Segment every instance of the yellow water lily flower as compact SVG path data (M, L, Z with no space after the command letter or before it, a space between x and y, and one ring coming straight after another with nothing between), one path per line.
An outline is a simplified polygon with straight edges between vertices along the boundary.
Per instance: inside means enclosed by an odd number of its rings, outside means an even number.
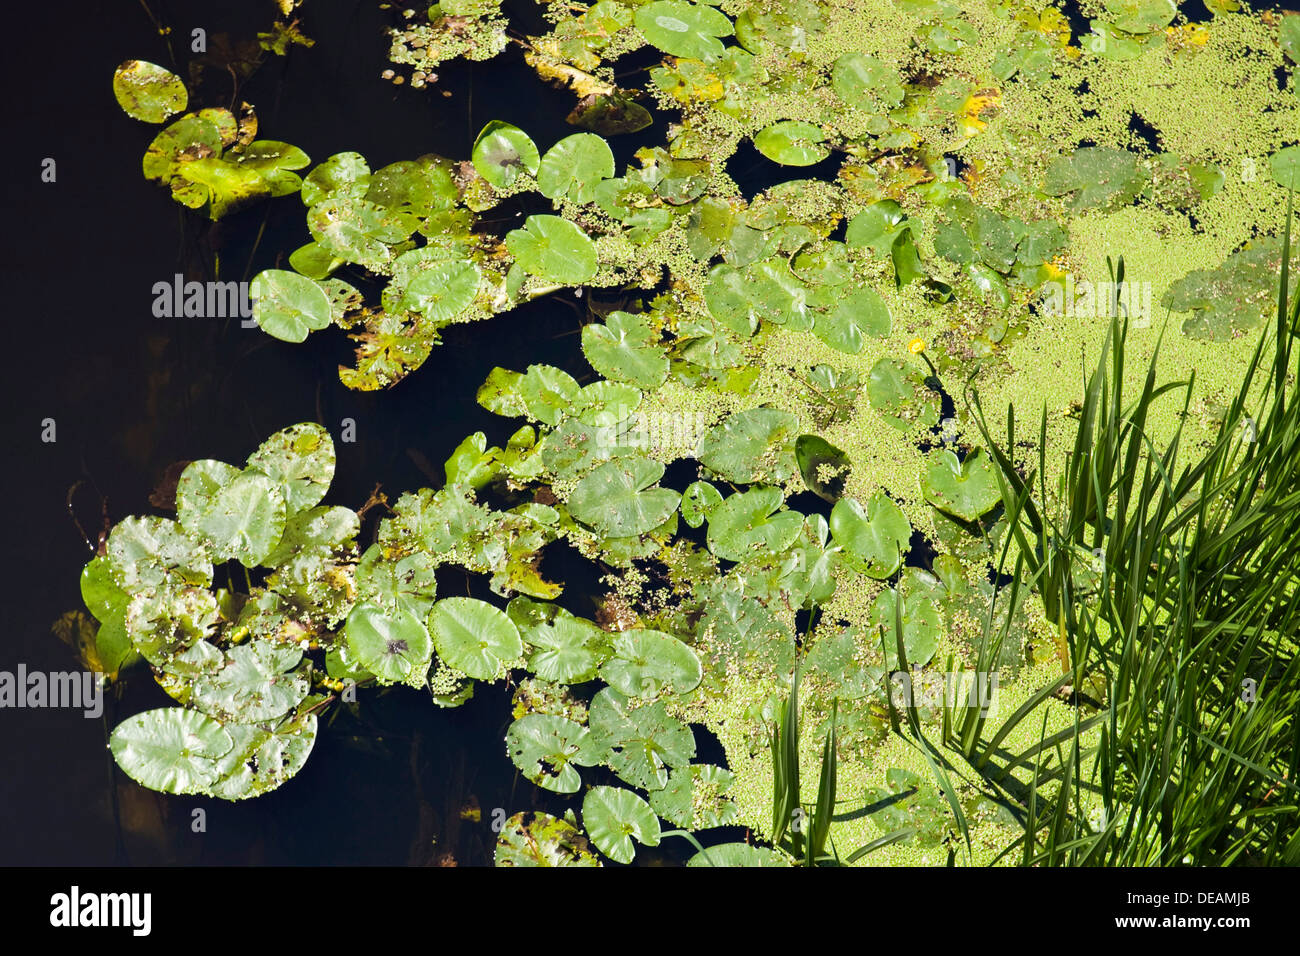
M923 339L918 337L911 340L908 345L909 352L918 355L924 352L926 345Z

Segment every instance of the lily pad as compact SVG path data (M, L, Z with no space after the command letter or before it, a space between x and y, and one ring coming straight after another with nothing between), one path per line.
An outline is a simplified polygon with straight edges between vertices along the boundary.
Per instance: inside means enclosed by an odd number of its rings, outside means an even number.
M119 723L110 737L110 749L117 764L130 777L149 789L172 794L202 793L220 777L217 761L232 749L234 741L219 722L197 711L180 708L162 708L134 715Z
M635 25L652 45L663 52L673 56L709 61L721 57L724 48L719 38L733 35L734 29L731 21L719 11L702 3L679 2L679 0L654 0L637 8L634 20Z
M332 312L329 296L316 282L306 276L285 270L271 269L259 273L249 285L249 294L252 301L253 318L265 332L283 341L303 342L311 331L323 329L331 324Z
M522 172L533 176L539 171L540 159L538 149L525 132L510 124L498 121L491 121L481 130L472 148L471 157L474 167L487 182L499 189L510 188Z
M612 178L615 170L613 153L602 138L591 133L578 133L560 140L542 157L537 175L538 187L542 194L551 199L566 198L577 203L588 203L595 201L595 188L602 180Z
M247 461L248 467L276 479L289 512L294 513L317 504L324 496L334 476L336 456L332 439L326 428L314 423L301 423L279 431L263 442Z
M286 508L279 484L271 478L254 470L241 471L221 462L207 460L190 463L177 485L177 508L182 526L206 542L214 558L221 561L237 559L248 568L261 563L279 542L285 528Z
M670 489L653 487L664 474L664 465L646 458L636 457L603 464L577 484L568 506L575 518L605 535L621 537L643 534L659 526L673 514L680 500L680 494Z
M133 118L150 123L161 123L171 116L184 110L188 101L188 95L185 85L179 77L162 67L147 61L129 60L118 67L113 78L114 95L122 109Z
M549 215L532 215L525 222L523 228L512 230L506 235L506 247L525 271L544 280L570 285L582 284L593 278L599 269L595 244L579 226L563 218Z
M829 346L847 354L858 354L864 346L866 337L885 338L891 333L892 319L887 306L879 294L872 289L864 288L852 292L836 302L831 309L816 314L813 327L814 334Z
M627 789L604 786L597 786L589 790L584 798L582 816L583 826L599 850L615 862L627 864L631 862L635 854L633 839L644 845L653 847L659 844L661 831L658 818L647 802Z
M280 717L298 705L310 690L310 679L297 669L304 655L300 648L275 645L263 639L231 647L221 668L200 678L193 683L192 706L224 722L260 723Z
M936 653L942 631L942 612L933 600L921 594L904 595L902 616L904 649L909 667L924 667ZM873 640L883 627L884 652L887 665L891 670L899 668L895 627L897 591L891 588L882 592L873 604L868 623Z
M429 618L429 625L439 657L448 664L470 677L483 680L494 680L508 663L522 656L523 648L518 628L504 612L490 604L476 599L458 597L443 599L435 604Z
M745 492L731 495L710 513L707 534L708 548L717 556L727 560L740 561L757 553L780 553L794 543L803 524L803 516L793 511L782 511L783 496L780 488L758 487Z
M831 533L838 544L863 562L865 572L873 578L885 579L897 572L908 549L912 531L910 524L901 509L882 491L869 498L864 506L854 499L840 499L832 510L829 524Z
M991 464L983 450L977 448L960 461L950 449L940 449L931 453L929 462L921 479L921 486L926 499L939 510L965 521L974 521L994 508L1001 500L1000 490Z
M404 683L415 687L422 684L429 666L433 648L429 633L424 624L409 610L402 607L383 609L372 604L362 603L355 606L348 616L344 631L349 651L359 663L385 683Z
M781 481L793 473L792 440L797 436L799 425L796 416L784 410L760 407L737 412L709 430L700 442L695 456L710 470L730 481L744 483L766 480Z
M600 667L600 676L608 684L629 697L655 698L666 685L675 693L682 694L694 689L702 678L701 663L691 647L672 635L648 629L633 629L620 632L612 637L612 656Z
M631 383L643 388L654 388L666 382L670 363L665 352L657 343L659 337L645 316L615 310L607 316L604 323L594 323L584 326L582 332L582 347L587 360L597 372L611 380Z
M533 713L516 719L506 731L506 748L511 759L528 780L544 789L559 793L575 793L581 788L581 776L576 766L591 766L598 762L590 748L588 730L575 721L556 715Z
M777 163L790 166L807 166L816 164L830 155L830 148L824 145L826 134L821 128L810 123L799 121L781 121L765 128L755 135L754 144L760 153Z
M599 860L591 851L587 840L580 830L564 820L542 812L516 814L506 821L496 844L494 860L497 867L537 867L600 866Z

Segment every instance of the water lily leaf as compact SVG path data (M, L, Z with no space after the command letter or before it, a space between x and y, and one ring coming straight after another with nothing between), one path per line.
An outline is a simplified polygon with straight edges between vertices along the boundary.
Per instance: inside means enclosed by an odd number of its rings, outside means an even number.
M147 61L127 60L116 69L113 79L113 91L119 105L130 117L149 123L161 123L171 116L184 110L188 101L188 95L185 85L179 77L162 67Z
M613 178L615 169L613 153L602 138L591 133L578 133L562 139L549 150L541 160L537 175L538 187L542 194L551 199L566 198L576 203L587 203L595 201L595 188L601 180Z
M842 450L816 435L801 435L795 443L795 457L802 477L806 486L824 500L833 502L838 499L850 470L850 461Z
M845 234L845 244L851 248L867 248L880 256L891 251L895 240L903 232L912 229L907 222L907 216L896 201L887 199L868 205L851 219Z
M521 417L527 414L527 407L521 391L523 373L498 367L494 367L476 394L476 402L489 411L507 417Z
M113 581L120 587L130 593L171 582L208 587L212 581L212 562L201 543L174 521L159 517L128 517L117 524L109 534L106 549Z
M634 457L603 464L577 484L569 501L569 507L573 517L604 535L622 537L644 534L658 527L675 512L681 496L672 489L653 487L664 474L664 465L646 458Z
M725 796L734 779L730 771L712 764L692 764L687 767L672 769L665 788L650 792L650 807L660 816L677 826L689 830L698 830L731 825L739 818L735 802Z
M835 92L848 106L868 112L874 112L899 106L903 102L904 92L894 68L871 55L859 52L852 52L841 55L832 66L832 85Z
M681 502L682 517L691 528L700 528L708 516L723 500L720 492L711 484L702 480L691 483L683 494Z
M1285 188L1289 189L1293 187L1300 188L1300 146L1290 146L1279 151L1271 156L1269 161L1271 173L1276 181Z
M323 498L334 476L336 456L332 439L326 428L314 423L300 423L282 430L269 437L247 460L248 467L271 477L280 484L280 490L289 512L293 513L315 505Z
M433 651L429 633L422 621L404 607L387 610L368 603L359 603L348 615L344 631L350 654L383 683L402 683L419 687L424 683Z
M437 326L426 323L417 314L382 312L365 316L362 331L348 336L357 342L355 361L356 368L339 366L339 380L348 388L369 391L390 387L424 363L438 339Z
M1287 13L1282 16L1279 34L1280 46L1286 56L1294 63L1300 63L1300 13Z
M857 354L864 346L864 335L883 339L890 334L892 327L892 317L882 297L872 289L864 288L853 292L838 301L830 311L816 313L812 330L816 336L831 347L848 354Z
M220 561L237 559L248 568L261 564L280 540L285 528L286 508L279 484L271 478L254 470L242 471L220 462L205 460L191 463L182 474L177 486L178 517L183 527L206 542L213 557Z
M1137 154L1127 150L1104 147L1082 147L1054 161L1045 172L1044 191L1053 196L1071 195L1069 208L1073 210L1097 208L1108 212L1130 204L1141 192L1147 183L1147 175L1140 165Z
M499 189L509 189L521 173L535 175L539 170L540 156L536 146L526 133L511 124L493 120L483 128L476 139L471 152L472 163L480 175L489 183Z
M1194 338L1228 342L1242 331L1257 327L1267 315L1271 303L1276 300L1281 257L1281 242L1275 238L1251 242L1215 268L1194 270L1185 277L1172 283L1160 301L1164 308L1193 314L1183 323L1182 332ZM1294 270L1300 260L1294 256L1291 266Z
M508 614L520 629L524 642L532 648L528 657L528 669L541 679L564 684L582 683L595 678L599 666L610 652L608 634L591 622L573 615L556 605L540 605L525 598L515 598L507 609ZM520 607L527 607L540 613L524 615Z
M770 848L753 846L742 842L714 845L693 855L685 864L689 867L789 867L793 865L786 856Z
M777 163L790 166L810 166L830 156L830 148L824 145L826 134L821 128L810 123L799 121L780 121L765 128L755 135L754 144L760 153Z
M763 480L782 481L795 471L791 445L799 430L798 418L784 410L769 408L753 408L735 413L708 431L700 441L696 456L710 470L729 481L747 483Z
M519 381L519 393L525 404L527 413L547 425L555 425L567 414L572 412L581 390L576 380L566 372L556 367L547 365L531 365Z
M264 639L230 647L219 670L199 677L192 685L191 706L223 722L231 721L245 724L260 723L282 716L298 705L310 690L310 680L304 673L295 670L304 656L301 648L273 644Z
M286 521L284 532L275 548L262 562L265 567L276 567L283 564L295 555L310 552L329 554L342 550L355 554L354 541L360 529L359 516L349 508L338 506L318 506L292 514Z
M651 792L666 786L670 767L686 767L695 755L695 739L689 727L667 713L662 701L656 701L633 708L628 698L612 688L601 689L592 700L589 711L590 753L608 766L626 783Z
M924 667L936 653L942 629L942 611L931 598L914 593L904 596L902 616L904 649L909 667ZM868 622L869 633L877 636L883 627L884 652L888 669L899 669L895 628L897 590L891 588L882 592L873 604Z
M365 197L367 201L391 212L403 223L408 236L419 221L448 210L456 203L460 194L452 175L450 162L432 155L427 155L415 160L399 161L380 168L371 175Z
M305 205L310 206L337 195L352 198L363 198L369 186L370 178L370 168L364 156L355 152L341 152L331 156L316 166L303 180L301 188L301 197Z
M439 657L448 664L472 678L493 681L508 663L522 656L523 648L518 628L504 612L490 604L476 599L457 597L437 601L430 615L429 623Z
M865 788L864 797L872 823L887 835L913 830L914 835L899 841L929 847L939 846L949 831L949 813L943 801L932 785L913 772L900 768L889 768L885 774L886 786Z
M864 562L864 571L873 578L885 579L897 572L908 549L912 531L910 524L901 509L882 491L869 498L865 506L854 499L840 499L832 510L829 525L834 538L844 549Z
M373 271L384 271L392 259L391 245L402 242L410 236L416 224L411 218L364 199L353 198L340 190L310 207L307 216L308 227L315 241L336 257L365 266Z
M758 487L728 497L710 513L707 540L709 550L719 557L727 560L741 561L757 552L778 553L785 551L797 538L803 523L803 516L793 511L779 511L783 503L783 496L780 488Z
M232 801L252 798L274 790L296 775L305 764L314 746L319 721L315 714L307 714L273 730L255 726L226 723L225 728L234 742L231 750L217 762L219 779L204 790L212 796Z
M563 218L549 215L532 215L526 220L523 228L512 230L506 236L506 247L525 271L547 281L571 285L582 284L594 277L599 267L595 244L579 226Z
M512 761L528 780L544 789L559 793L575 793L581 788L581 776L576 766L593 766L598 762L591 749L588 730L575 721L556 715L532 713L516 719L506 731L506 747Z
M375 544L366 550L357 566L356 581L358 600L375 605L385 612L394 613L400 609L408 611L418 619L426 619L436 600L436 561L427 552L419 551L395 561L385 555L381 545Z
M895 427L905 431L917 422L930 427L939 421L940 396L926 385L925 376L918 367L907 365L884 356L873 365L865 387L872 407L883 414Z
M303 342L311 331L325 328L331 323L332 311L329 296L316 282L306 276L285 270L265 270L254 277L248 288L253 307L253 318L264 331L276 338L291 342Z
M1105 0L1105 7L1114 19L1114 24L1118 29L1131 34L1143 34L1162 29L1170 24L1177 13L1177 6L1174 0Z
M84 603L96 620L103 624L113 620L120 620L124 614L130 596L113 579L110 559L105 555L98 555L85 565L80 577L80 592Z
M993 469L983 450L976 448L961 462L951 450L941 449L931 452L925 473L921 476L921 484L926 500L942 511L965 521L974 521L994 508L1002 499Z
M587 840L580 830L564 820L542 812L516 814L506 821L496 844L494 861L497 867L524 867L601 866L599 860L590 849Z
M431 263L413 273L406 282L400 307L419 312L432 321L447 321L467 309L474 301L479 290L480 274L478 267L470 261L449 259Z
M721 56L725 47L718 38L733 35L734 29L730 20L719 11L706 5L675 0L654 0L636 9L634 20L636 27L654 47L672 56L709 61Z
M569 124L605 136L634 133L653 125L651 113L622 91L616 91L611 94L592 93L581 99L565 119Z
M203 588L181 587L165 587L135 593L126 609L124 623L135 650L156 667L192 674L210 665L208 650L214 651L218 662L221 654L203 640L212 634L219 620L220 612L213 592ZM178 665L176 658L197 647L192 656L182 658Z
M595 786L586 793L583 804L582 822L592 841L601 852L616 862L627 864L631 862L635 854L633 839L644 845L653 847L659 844L661 831L658 818L647 802L632 792L622 788Z
M110 736L110 749L117 764L130 777L149 789L172 794L200 793L217 781L219 774L217 761L233 748L233 740L219 722L197 711L180 708L161 708L137 714L121 722Z
M672 635L649 629L633 629L620 632L613 636L612 647L613 656L600 667L600 677L617 690L630 697L653 698L659 696L666 684L675 693L684 694L697 687L703 675L699 658L691 647Z

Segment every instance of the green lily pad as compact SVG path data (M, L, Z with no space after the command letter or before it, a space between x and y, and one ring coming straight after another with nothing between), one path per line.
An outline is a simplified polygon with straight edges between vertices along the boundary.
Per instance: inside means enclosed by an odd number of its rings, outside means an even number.
M700 528L708 516L723 500L721 493L711 484L702 480L691 483L683 494L680 506L683 518L691 528Z
M291 514L317 504L324 496L334 476L336 456L332 439L326 428L314 423L301 423L282 430L269 437L247 460L248 467L269 476L279 483L282 496Z
M211 584L213 571L211 559L200 542L175 522L161 517L128 517L114 527L107 540L106 551L113 582L129 593L159 586L169 582L207 587Z
M760 153L777 163L790 166L810 166L830 156L830 148L824 145L826 134L821 128L810 123L799 121L781 121L766 127L754 136L754 144Z
M951 450L941 448L931 453L926 469L921 478L921 485L925 498L939 510L965 521L974 521L994 508L1001 500L1001 495L993 468L983 450L976 448L961 462Z
M516 814L506 821L496 844L494 860L498 867L555 867L582 866L597 867L601 865L581 831L567 821L542 812Z
M837 500L850 471L850 463L846 453L817 435L801 435L795 443L795 457L806 487L825 500L833 502Z
M829 524L831 533L838 544L863 562L865 572L873 578L885 579L897 572L909 547L912 529L903 511L882 491L869 498L864 506L854 499L840 499L832 510Z
M526 598L515 598L506 612L520 629L523 641L529 646L528 667L540 679L565 684L579 684L595 678L600 665L610 653L609 635L592 622L575 616L555 605L540 605ZM524 607L535 613L524 614L519 611Z
M310 206L337 195L353 198L363 198L369 186L371 173L368 163L361 154L354 152L341 152L331 156L319 164L304 178L300 189L301 197L305 205Z
M510 188L522 172L533 176L538 172L540 161L538 149L525 132L510 124L498 121L491 121L483 128L476 139L471 152L472 163L480 175L489 183L499 189Z
M1105 7L1114 19L1114 24L1118 29L1131 34L1143 34L1162 29L1170 24L1177 13L1177 4L1172 0L1105 0Z
M588 361L597 372L611 380L631 383L642 388L656 388L666 381L669 369L669 360L664 350L657 344L659 336L645 316L615 310L607 316L604 323L594 323L584 326L582 332L582 349Z
M730 770L711 764L692 764L687 767L670 770L668 783L663 789L651 791L649 803L655 813L677 826L690 831L732 825L739 819L736 803L725 795L734 779Z
M430 615L429 625L439 657L449 665L475 679L492 680L497 678L506 665L522 656L523 648L518 628L503 611L486 602L470 598L455 597L437 601Z
M560 140L542 157L537 175L538 187L542 194L551 199L566 198L577 203L594 202L596 186L603 180L613 178L615 169L613 153L602 138L591 133L578 133Z
M1140 194L1147 184L1147 174L1140 164L1138 155L1127 150L1104 147L1081 147L1070 154L1059 158L1048 167L1045 174L1044 191L1053 196L1070 196L1070 210L1097 208L1103 211L1111 211L1128 205Z
M580 481L570 498L569 507L573 517L603 534L613 537L624 537L643 534L659 526L671 516L678 506L680 495L671 489L653 487L664 474L664 465L646 458L636 457L605 463Z
M763 480L781 481L794 472L792 441L797 435L799 427L797 417L783 410L759 407L734 413L721 423L712 427L701 439L696 456L709 470L732 482L747 483Z
M528 780L544 789L559 793L575 793L581 788L581 776L576 766L594 766L598 762L591 749L588 730L575 721L556 715L533 713L516 719L506 731L506 748L511 759Z
M231 647L226 653L224 665L214 672L200 676L192 685L191 706L223 722L260 723L282 716L298 705L310 690L310 679L297 668L304 654L300 648L276 645L262 639Z
M607 686L594 697L589 708L590 753L608 766L623 780L632 786L654 791L667 785L670 768L687 766L696 753L694 737L689 727L667 713L662 701L656 701L633 708L625 695Z
M429 633L424 624L411 611L401 607L385 609L366 602L355 606L347 618L344 632L350 654L364 667L379 678L381 683L403 683L413 686L422 686L428 669L433 648Z
M940 411L940 396L927 385L925 374L914 365L908 365L884 356L873 365L865 386L871 406L885 416L890 423L901 430L907 430L917 423L932 427L938 422Z
M1271 174L1276 181L1285 188L1289 189L1294 188L1300 189L1300 146L1291 146L1280 150L1271 156L1269 161Z
M924 667L936 653L942 631L942 612L933 600L921 594L909 594L904 597L902 614L904 650L909 667ZM873 604L868 623L869 631L874 637L884 628L884 652L888 669L899 669L895 624L897 591L891 588L882 592Z
M832 66L832 85L835 92L848 106L868 112L874 112L899 106L903 102L904 91L894 68L875 57L861 52L852 52L841 55Z
M253 726L229 724L224 726L234 742L231 750L216 763L220 778L206 788L206 793L219 798L233 801L252 798L274 790L296 775L303 767L313 748L319 720L315 714L308 714L274 730Z
M331 324L332 312L329 296L316 282L306 276L285 270L271 269L259 273L249 285L249 294L252 301L253 318L264 331L281 341L300 342L305 340L310 331L323 329Z
M700 3L679 2L675 0L654 0L637 8L633 22L651 45L672 56L709 61L722 56L724 48L719 38L733 35L734 29L731 21L718 10Z
M162 67L146 61L128 60L118 67L113 76L113 90L118 103L130 117L149 123L161 123L171 116L184 110L188 101L188 95L185 85L179 77Z
M563 218L549 215L531 215L525 222L523 228L512 230L506 236L507 249L525 271L544 280L569 285L582 284L593 278L599 269L595 244L579 226Z
M788 867L793 866L788 858L779 852L770 848L753 846L742 842L735 842L712 846L692 856L687 862L687 867Z
M622 788L599 786L589 789L584 798L582 816L583 825L597 848L615 862L627 864L631 862L635 854L633 839L644 845L653 847L659 844L661 831L658 818L647 802L632 792Z
M436 600L436 564L434 558L424 551L419 551L395 561L384 555L382 546L375 544L366 551L357 567L356 582L358 601L374 605L387 613L405 610L420 620L426 619Z
M816 313L812 330L816 336L832 348L848 354L858 354L865 344L864 336L887 338L892 329L892 317L882 297L872 289L864 288L852 292L838 301L830 310Z
M702 678L701 663L691 647L672 635L648 629L633 629L617 633L612 640L612 656L600 667L600 677L617 690L630 697L655 698L666 685L675 693L682 694L694 689Z
M707 540L709 550L719 557L727 560L740 561L757 553L780 553L794 543L803 524L803 516L793 511L781 511L783 496L780 488L758 487L728 497L710 513Z
M182 475L177 486L178 517L183 527L206 542L214 558L221 561L237 559L248 568L262 563L279 542L285 528L286 508L278 482L254 470L242 471L220 462L205 460L191 463Z
M197 711L180 708L162 708L133 715L117 725L110 738L110 749L117 764L127 775L149 789L172 794L201 793L218 780L220 774L217 761L231 750L234 742L219 722Z

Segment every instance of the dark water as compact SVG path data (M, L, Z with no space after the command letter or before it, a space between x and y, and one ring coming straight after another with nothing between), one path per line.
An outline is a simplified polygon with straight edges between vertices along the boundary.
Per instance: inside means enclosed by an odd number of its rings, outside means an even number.
M5 591L0 668L57 671L76 667L72 653L49 632L62 612L79 608L78 573L90 554L67 510L68 489L78 482L74 512L93 541L107 517L157 513L147 498L171 462L210 457L239 463L267 434L298 421L318 420L338 434L341 418L356 419L356 443L338 443L338 472L327 502L360 508L378 482L394 501L399 492L441 482L441 463L460 439L478 429L500 444L516 426L477 407L473 394L493 365L558 364L583 381L593 377L578 348L579 313L561 301L538 302L486 323L449 329L423 368L391 391L367 395L346 390L335 369L350 357L350 343L335 329L293 346L221 319L155 319L152 286L177 272L207 280L218 256L223 280L277 265L308 238L301 201L285 196L210 225L141 177L140 158L157 129L124 116L111 94L111 72L125 58L149 59L185 75L191 28L249 38L269 24L270 3L149 2L154 14L173 26L174 61L139 2L112 2L24 6L7 54L9 147L4 216L7 361L4 371ZM490 861L492 809L525 810L542 796L514 773L501 741L509 718L509 688L483 687L465 707L443 712L414 691L362 695L360 717L325 726L304 772L279 791L243 804L159 796L140 789L113 767L105 749L106 732L120 717L170 701L141 674L100 722L67 710L0 710L0 864L180 863L429 863L447 851L462 865ZM318 162L336 151L359 150L374 168L429 152L465 159L477 130L491 118L519 124L544 147L574 130L563 122L573 97L540 84L515 51L483 64L448 64L436 91L396 88L380 79L389 47L381 29L397 15L368 0L312 0L303 25L317 45L268 62L238 94L258 108L261 138L293 142ZM662 139L662 126L613 142L621 165L639 145ZM452 578L439 589L488 597L485 582ZM57 160L57 182L39 181L44 157ZM42 421L55 419L56 442L41 442ZM192 832L193 810L206 810L206 832ZM462 809L478 803L483 822L460 819ZM227 98L230 84L217 76L211 87Z

